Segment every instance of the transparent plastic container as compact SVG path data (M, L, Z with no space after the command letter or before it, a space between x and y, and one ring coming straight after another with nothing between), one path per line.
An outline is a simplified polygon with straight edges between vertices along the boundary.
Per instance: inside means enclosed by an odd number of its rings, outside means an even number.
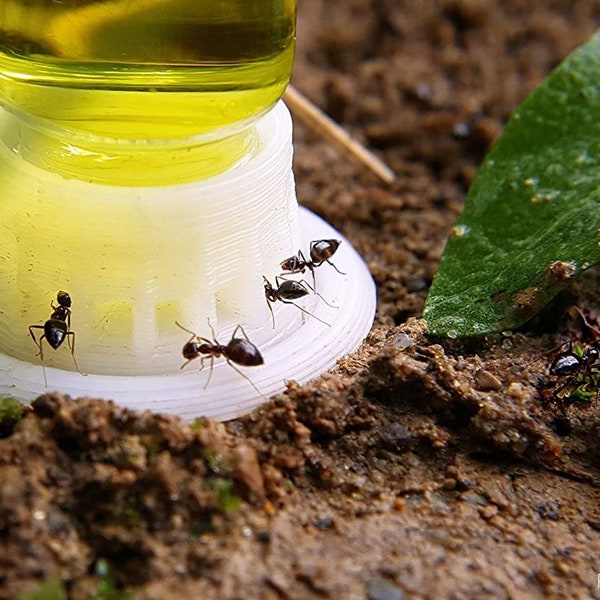
M296 0L44 0L3 0L0 4L0 101L32 115L45 118L62 127L81 129L100 136L129 139L168 139L195 136L223 137L270 109L282 95L291 75L295 42Z
M0 0L0 306L0 392L28 400L48 390L113 399L121 405L176 413L191 419L202 414L227 419L247 411L285 387L285 379L305 381L332 366L337 358L355 349L371 327L376 296L367 269L346 240L337 254L350 275L325 274L318 288L330 296L333 308L311 293L301 305L315 317L282 303L274 308L278 328L273 328L262 277L274 281L282 260L295 254L313 239L342 237L313 215L298 209L292 167L292 120L281 98L291 76L295 39L296 1L290 0ZM266 361L249 383L221 357L201 372L198 360L181 371L183 346L190 338L177 324L210 339L213 327L219 342L225 344L241 324ZM45 342L43 369L36 344L53 312L59 289L72 299L68 342L54 350ZM75 365L69 342L74 342Z
M89 373L135 374L171 370L177 358L162 359L161 349L178 345L181 334L174 325L175 318L200 329L211 316L215 328L229 325L226 318L249 320L255 282L261 290L262 272L270 270L277 259L266 254L292 251L299 239L291 159L291 127L285 109L273 111L290 79L294 55L296 0L1 0L0 9L0 225L5 233L0 242L0 352L40 364L26 327L49 319L51 302L60 288L73 298L72 323L82 364ZM46 351L45 365L74 369L67 352ZM247 232L269 230L269 250L257 240L243 240ZM249 278L247 261L252 261L257 272ZM263 166L264 160L274 161L270 169ZM223 270L215 254L227 264Z

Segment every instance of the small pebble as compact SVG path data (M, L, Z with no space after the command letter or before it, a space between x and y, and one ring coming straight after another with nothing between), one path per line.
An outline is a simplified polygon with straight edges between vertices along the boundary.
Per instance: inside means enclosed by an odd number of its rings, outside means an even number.
M326 516L321 517L314 521L314 524L317 529L322 530L326 530L332 527L333 525L333 520L331 516L326 515Z
M404 333L399 333L394 337L392 342L394 346L398 347L404 350L412 345L413 343L412 339L408 335Z
M498 507L492 504L479 508L479 513L481 517L485 520L489 520L498 514Z
M496 377L488 371L484 370L479 370L475 375L475 385L478 390L483 391L499 391L503 386L502 382Z
M443 488L446 490L452 490L456 489L457 485L457 480L454 478L446 478L443 483Z
M404 596L403 591L387 580L383 578L375 578L367 581L365 588L367 600L403 600Z

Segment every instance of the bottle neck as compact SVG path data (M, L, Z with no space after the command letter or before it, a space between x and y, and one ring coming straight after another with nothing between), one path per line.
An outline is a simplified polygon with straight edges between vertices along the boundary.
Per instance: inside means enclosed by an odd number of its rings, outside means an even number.
M214 139L198 138L131 140L96 136L86 131L64 127L52 121L28 114L13 107L0 108L0 142L12 154L43 170L53 172L65 178L73 178L100 184L119 186L163 186L202 180L219 174L252 158L258 150L259 142L255 127L250 123L223 137Z

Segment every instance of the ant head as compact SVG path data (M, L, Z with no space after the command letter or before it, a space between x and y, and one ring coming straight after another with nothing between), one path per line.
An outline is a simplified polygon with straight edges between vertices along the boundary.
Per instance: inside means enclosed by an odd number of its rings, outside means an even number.
M57 294L57 301L59 305L65 308L70 308L71 306L71 300L70 296L67 292L63 291L58 291Z
M591 365L599 359L600 355L600 350L595 346L591 346L584 352L584 356L582 357L588 365Z
M263 275L265 296L273 301L277 300L276 299L276 296L275 289L271 283L264 276Z
M194 341L190 341L185 344L182 349L182 353L183 357L187 360L191 360L197 357L200 353L200 348L206 344L201 345Z

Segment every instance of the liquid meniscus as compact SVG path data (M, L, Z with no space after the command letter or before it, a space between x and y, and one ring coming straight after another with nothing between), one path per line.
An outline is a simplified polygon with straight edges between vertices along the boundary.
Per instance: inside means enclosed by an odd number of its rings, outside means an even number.
M265 112L280 98L290 78L294 56L296 0L81 0L3 0L0 4L0 104L52 121L60 126L112 138L137 139L168 139L195 136L211 136Z

